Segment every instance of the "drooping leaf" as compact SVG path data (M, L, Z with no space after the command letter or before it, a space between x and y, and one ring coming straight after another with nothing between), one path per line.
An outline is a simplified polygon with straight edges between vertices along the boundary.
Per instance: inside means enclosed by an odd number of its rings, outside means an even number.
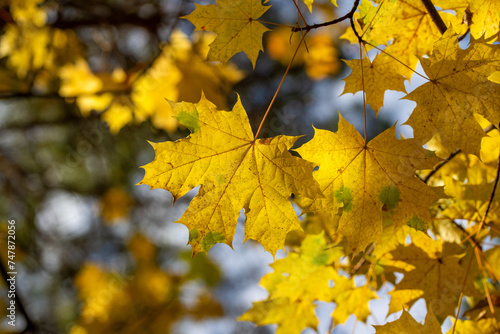
M314 172L325 198L304 199L301 203L305 212L327 212L341 215L337 232L346 236L353 251L362 251L369 243L380 240L382 234L383 218L390 219L398 226L414 222L425 222L430 220L429 205L438 198L429 187L415 177L415 170L431 168L439 160L429 157L424 149L414 139L400 140L395 139L395 127L390 128L367 144L355 128L340 116L338 133L315 129L315 137L297 150L302 157L319 165L319 170Z
M405 97L416 102L417 106L406 123L413 127L415 138L420 139L424 143L430 140L435 133L439 134L443 145L452 148L459 148L464 152L479 155L481 139L485 134L483 130L474 117L474 113L480 114L493 124L498 124L500 120L500 85L489 80L488 77L494 72L500 69L500 45L488 45L483 39L476 40L472 39L469 47L465 50L460 49L456 35L448 31L435 45L431 58L421 60L422 66L430 81L419 87Z
M289 198L293 192L308 197L321 196L318 185L312 176L312 164L297 157L293 157L288 151L298 137L281 136L255 140L244 109L239 100L231 112L220 111L202 95L200 102L195 104L182 102L173 105L173 115L193 133L189 137L177 141L153 144L156 154L154 161L144 167L146 174L141 184L147 184L154 188L161 188L171 191L175 201L197 185L202 185L197 196L192 200L190 206L179 221L190 229L189 240L194 253L208 250L216 243L224 243L231 244L240 210L244 207L247 218L245 226L246 239L258 240L273 255L278 249L283 248L286 235L290 230L301 230L299 221L291 205Z
M218 0L216 5L199 6L197 3L195 11L183 18L187 19L193 23L198 30L203 30L212 31L217 33L217 37L210 45L210 50L207 57L208 60L215 60L223 62L227 62L234 54L244 51L251 61L254 67L260 50L262 50L262 37L265 32L269 30L263 25L257 21L270 7L262 5L262 0Z

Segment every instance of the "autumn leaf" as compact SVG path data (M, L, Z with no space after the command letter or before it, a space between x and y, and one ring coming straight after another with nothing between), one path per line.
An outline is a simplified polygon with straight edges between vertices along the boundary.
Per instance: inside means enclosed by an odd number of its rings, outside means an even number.
M442 36L423 4L421 0L400 0L398 1L381 1L376 7L369 1L363 1L359 7L359 14L355 15L358 18L357 27L359 33L365 41L375 46L382 45L388 45L385 49L386 52L408 66L409 68L398 66L393 69L409 79L413 73L411 69L416 67L418 59L432 50L434 41L438 40ZM449 13L440 12L441 17L447 22L459 22L462 20ZM358 39L350 29L342 37L354 43L358 44ZM392 43L388 44L392 39Z
M346 236L353 251L361 251L370 243L380 240L382 235L383 219L387 215L398 226L405 224L424 224L430 220L429 205L438 198L429 187L415 177L415 170L430 168L438 161L434 158L430 158L415 139L396 140L394 126L378 136L367 144L355 128L340 116L338 132L334 133L326 130L315 129L315 137L297 150L302 157L319 165L319 170L314 173L325 198L305 199L301 202L304 211L337 213L341 215L338 229L339 233Z
M300 333L306 327L316 328L317 320L314 315L315 301L336 302L336 307L332 315L335 323L344 323L350 315L355 315L359 321L365 321L370 312L368 306L368 302L376 297L376 293L366 286L356 287L353 279L341 276L332 268L332 263L338 260L343 253L341 247L328 247L322 232L316 235L306 235L298 253L290 253L286 258L278 260L270 266L275 270L262 278L260 284L268 290L270 296L267 300L255 303L252 308L238 319L241 320L252 321L260 325L278 323L278 333ZM297 317L301 319L289 321Z
M286 258L278 260L270 266L275 270L262 278L260 284L268 290L270 296L267 300L254 303L251 309L241 316L238 320L255 322L259 325L278 324L277 333L301 333L305 327L315 328L318 322L314 312L316 306L312 303L317 300L331 301L333 291L330 287L330 281L338 275L330 265L333 261L338 260L342 253L339 247L335 248L327 248L326 242L323 233L315 235L307 235L302 244L299 253L290 253Z
M268 6L263 6L261 0L219 0L217 5L213 5L201 6L196 3L196 8L191 14L182 17L192 22L195 25L197 30L203 30L212 31L217 33L217 37L210 45L210 50L206 60L217 60L225 63L234 55L242 51L245 52L254 67L260 50L263 50L262 45L262 37L265 32L269 30L263 25L257 21L270 7Z
M470 4L470 10L472 14L472 23L470 30L472 36L477 39L484 37L486 40L499 32L500 4L499 0L472 0Z
M387 258L391 260L394 267L400 267L395 271L404 271L404 279L395 286L395 290L391 292L391 301L389 307L389 313L397 312L405 305L411 306L418 298L424 298L429 308L438 316L443 317L453 314L457 301L463 285L466 273L459 262L464 255L463 251L457 244L445 243L439 240L433 240L421 231L412 235L412 244L405 246L401 245L394 249ZM472 283L468 280L465 287L465 294L470 295L476 294Z
M405 97L418 103L406 124L413 127L414 136L424 143L430 140L435 133L439 134L443 145L452 148L460 148L463 152L479 155L481 139L485 134L482 128L474 117L474 113L480 114L493 124L498 124L500 120L500 85L489 80L489 76L500 68L500 47L496 45L489 45L482 39L476 40L472 39L469 47L465 51L459 48L457 36L448 31L434 46L434 50L429 59L421 58L421 63L430 81L416 89Z
M344 61L352 70L351 74L344 80L346 84L342 93L355 93L364 90L366 97L366 102L378 113L379 109L383 106L384 95L386 90L393 90L406 92L404 84L405 78L392 68L399 64L385 54L378 54L372 63L368 58L349 60Z
M374 326L377 334L398 334L402 333L409 334L419 334L423 333L430 334L441 334L441 328L439 323L434 315L431 310L428 312L425 319L425 324L423 325L419 323L404 309L403 312L398 320L391 322L387 323L382 326Z
M162 188L170 191L176 200L198 185L202 185L197 196L192 200L190 206L179 221L190 229L189 240L194 253L208 250L216 243L224 242L231 245L239 212L244 207L247 218L245 225L246 240L253 239L258 241L273 254L284 245L284 240L288 231L301 230L300 223L291 205L289 198L293 192L308 197L321 196L318 185L312 176L312 164L297 157L293 157L288 151L298 137L281 136L255 140L246 113L239 99L231 112L219 110L203 96L199 103L178 103L173 105L173 113L179 122L191 130L191 135L179 141L153 144L156 154L154 161L144 167L146 174L141 184L147 184L154 188Z
M458 320L457 323L456 328L454 332L450 329L449 334L473 334L477 333L486 334L495 334L499 333L500 329L500 322L494 318L483 318L485 319L480 319L476 321L474 320Z

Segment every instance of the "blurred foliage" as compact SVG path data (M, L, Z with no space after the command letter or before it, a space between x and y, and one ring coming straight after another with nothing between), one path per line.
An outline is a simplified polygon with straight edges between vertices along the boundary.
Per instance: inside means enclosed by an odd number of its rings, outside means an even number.
M244 284L255 283L262 273L251 265L232 276L218 269L212 260L201 254L193 258L173 221L177 220L191 197L187 194L173 206L169 195L135 186L144 173L137 168L153 158L154 153L147 140L154 142L179 139L188 133L171 115L170 101L198 102L202 93L220 108L229 109L236 99L235 91L240 94L255 130L287 66L290 33L280 30L265 35L265 54L261 55L254 71L247 59L237 56L228 64L204 61L214 34L194 32L192 24L178 18L194 10L194 2L182 0L4 0L0 4L0 155L0 214L2 223L13 218L16 222L16 263L18 267L17 295L26 312L17 311L19 325L14 330L2 322L1 333L165 333L182 331L186 323L228 316L233 320L249 307L248 300L237 303L232 299ZM315 84L342 73L339 45L330 35L315 34L306 40L309 51L301 51L262 131L267 136L285 133L303 133L312 130L308 121L296 122L299 116L307 118L303 110ZM295 20L295 12L283 13L277 1L265 16L289 24ZM6 229L3 223L0 230L0 254L6 262ZM0 316L4 318L6 295L4 287L0 292ZM320 15L330 17L335 13L326 5ZM326 126L337 116L332 107L332 116L322 124ZM261 334L268 329L256 329Z

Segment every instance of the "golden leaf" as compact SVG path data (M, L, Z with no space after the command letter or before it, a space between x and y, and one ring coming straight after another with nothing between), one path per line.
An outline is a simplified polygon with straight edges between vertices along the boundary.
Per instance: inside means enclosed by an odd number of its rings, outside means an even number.
M233 55L242 51L246 53L254 67L259 53L262 49L262 36L268 29L263 25L257 21L270 7L268 6L263 6L261 0L219 0L217 5L213 5L201 6L196 3L196 9L191 14L182 17L192 22L196 26L197 30L202 30L213 31L217 33L217 37L210 45L210 50L207 57L208 60L217 60L223 62L227 62Z
M430 81L419 87L405 97L416 102L417 106L407 122L413 129L415 137L424 143L430 140L434 134L439 134L442 144L452 149L459 148L464 152L479 155L481 139L485 134L482 128L474 117L474 113L478 113L494 124L498 124L500 120L500 85L488 80L489 76L500 68L500 47L496 45L489 45L483 39L477 40L472 39L469 47L465 51L459 48L457 37L452 32L448 32L435 44L433 53L430 58L421 60L422 65Z
M154 188L168 189L176 200L198 185L202 185L197 196L192 200L190 206L178 222L187 226L190 231L189 241L195 253L208 250L216 243L224 242L230 245L235 231L237 218L241 209L244 208L247 216L245 227L246 239L255 239L273 254L279 249L284 247L284 242L287 232L301 229L299 221L291 205L289 198L293 193L309 197L321 196L318 185L312 176L312 164L297 157L293 157L288 151L298 137L281 136L255 140L244 109L239 99L232 112L220 111L202 95L200 102L195 104L185 102L173 104L173 113L179 122L191 130L191 135L179 141L153 144L156 154L154 161L144 167L146 174L141 184L147 184Z
M415 177L415 170L430 168L437 162L437 158L429 158L425 150L413 139L399 140L395 138L395 127L390 128L367 144L355 128L340 116L338 133L316 129L314 138L297 150L302 157L319 165L319 170L313 173L322 190L324 198L304 199L300 202L304 211L337 213L341 215L337 232L346 236L353 251L361 251L370 243L380 240L382 235L383 219L390 219L398 226L406 224L421 224L425 228L426 222L430 221L429 206L437 197L429 187Z

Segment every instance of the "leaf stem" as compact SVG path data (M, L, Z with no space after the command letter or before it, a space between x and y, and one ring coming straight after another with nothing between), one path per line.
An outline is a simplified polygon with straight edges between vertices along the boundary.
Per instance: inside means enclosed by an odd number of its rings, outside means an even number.
M281 81L269 105L265 113L257 131L255 135L255 140L258 136L263 126L264 122L267 117L274 102L278 94L287 75L295 58L300 47L306 36L309 31L306 31L303 36L298 45L289 63Z
M365 148L367 144L367 116L366 107L365 86L364 82L363 63L363 55L362 48L363 50L361 38L358 35L359 41L359 50L360 58L361 76L362 90L363 98L363 102L364 122L364 132Z
M298 1L292 0L297 10L297 26L299 26L299 15L300 17L306 26L308 25L307 22L301 12L298 3Z
M414 69L409 66L385 51L386 50L381 49L378 47L368 42L363 40L363 43L369 45L374 48L380 51L385 54L391 58L395 60L405 67L409 69L414 73L427 80L430 81L430 79L426 77L427 76L421 74Z
M294 28L294 27L273 22L262 20L254 20L260 23L271 25L277 26L285 28Z

